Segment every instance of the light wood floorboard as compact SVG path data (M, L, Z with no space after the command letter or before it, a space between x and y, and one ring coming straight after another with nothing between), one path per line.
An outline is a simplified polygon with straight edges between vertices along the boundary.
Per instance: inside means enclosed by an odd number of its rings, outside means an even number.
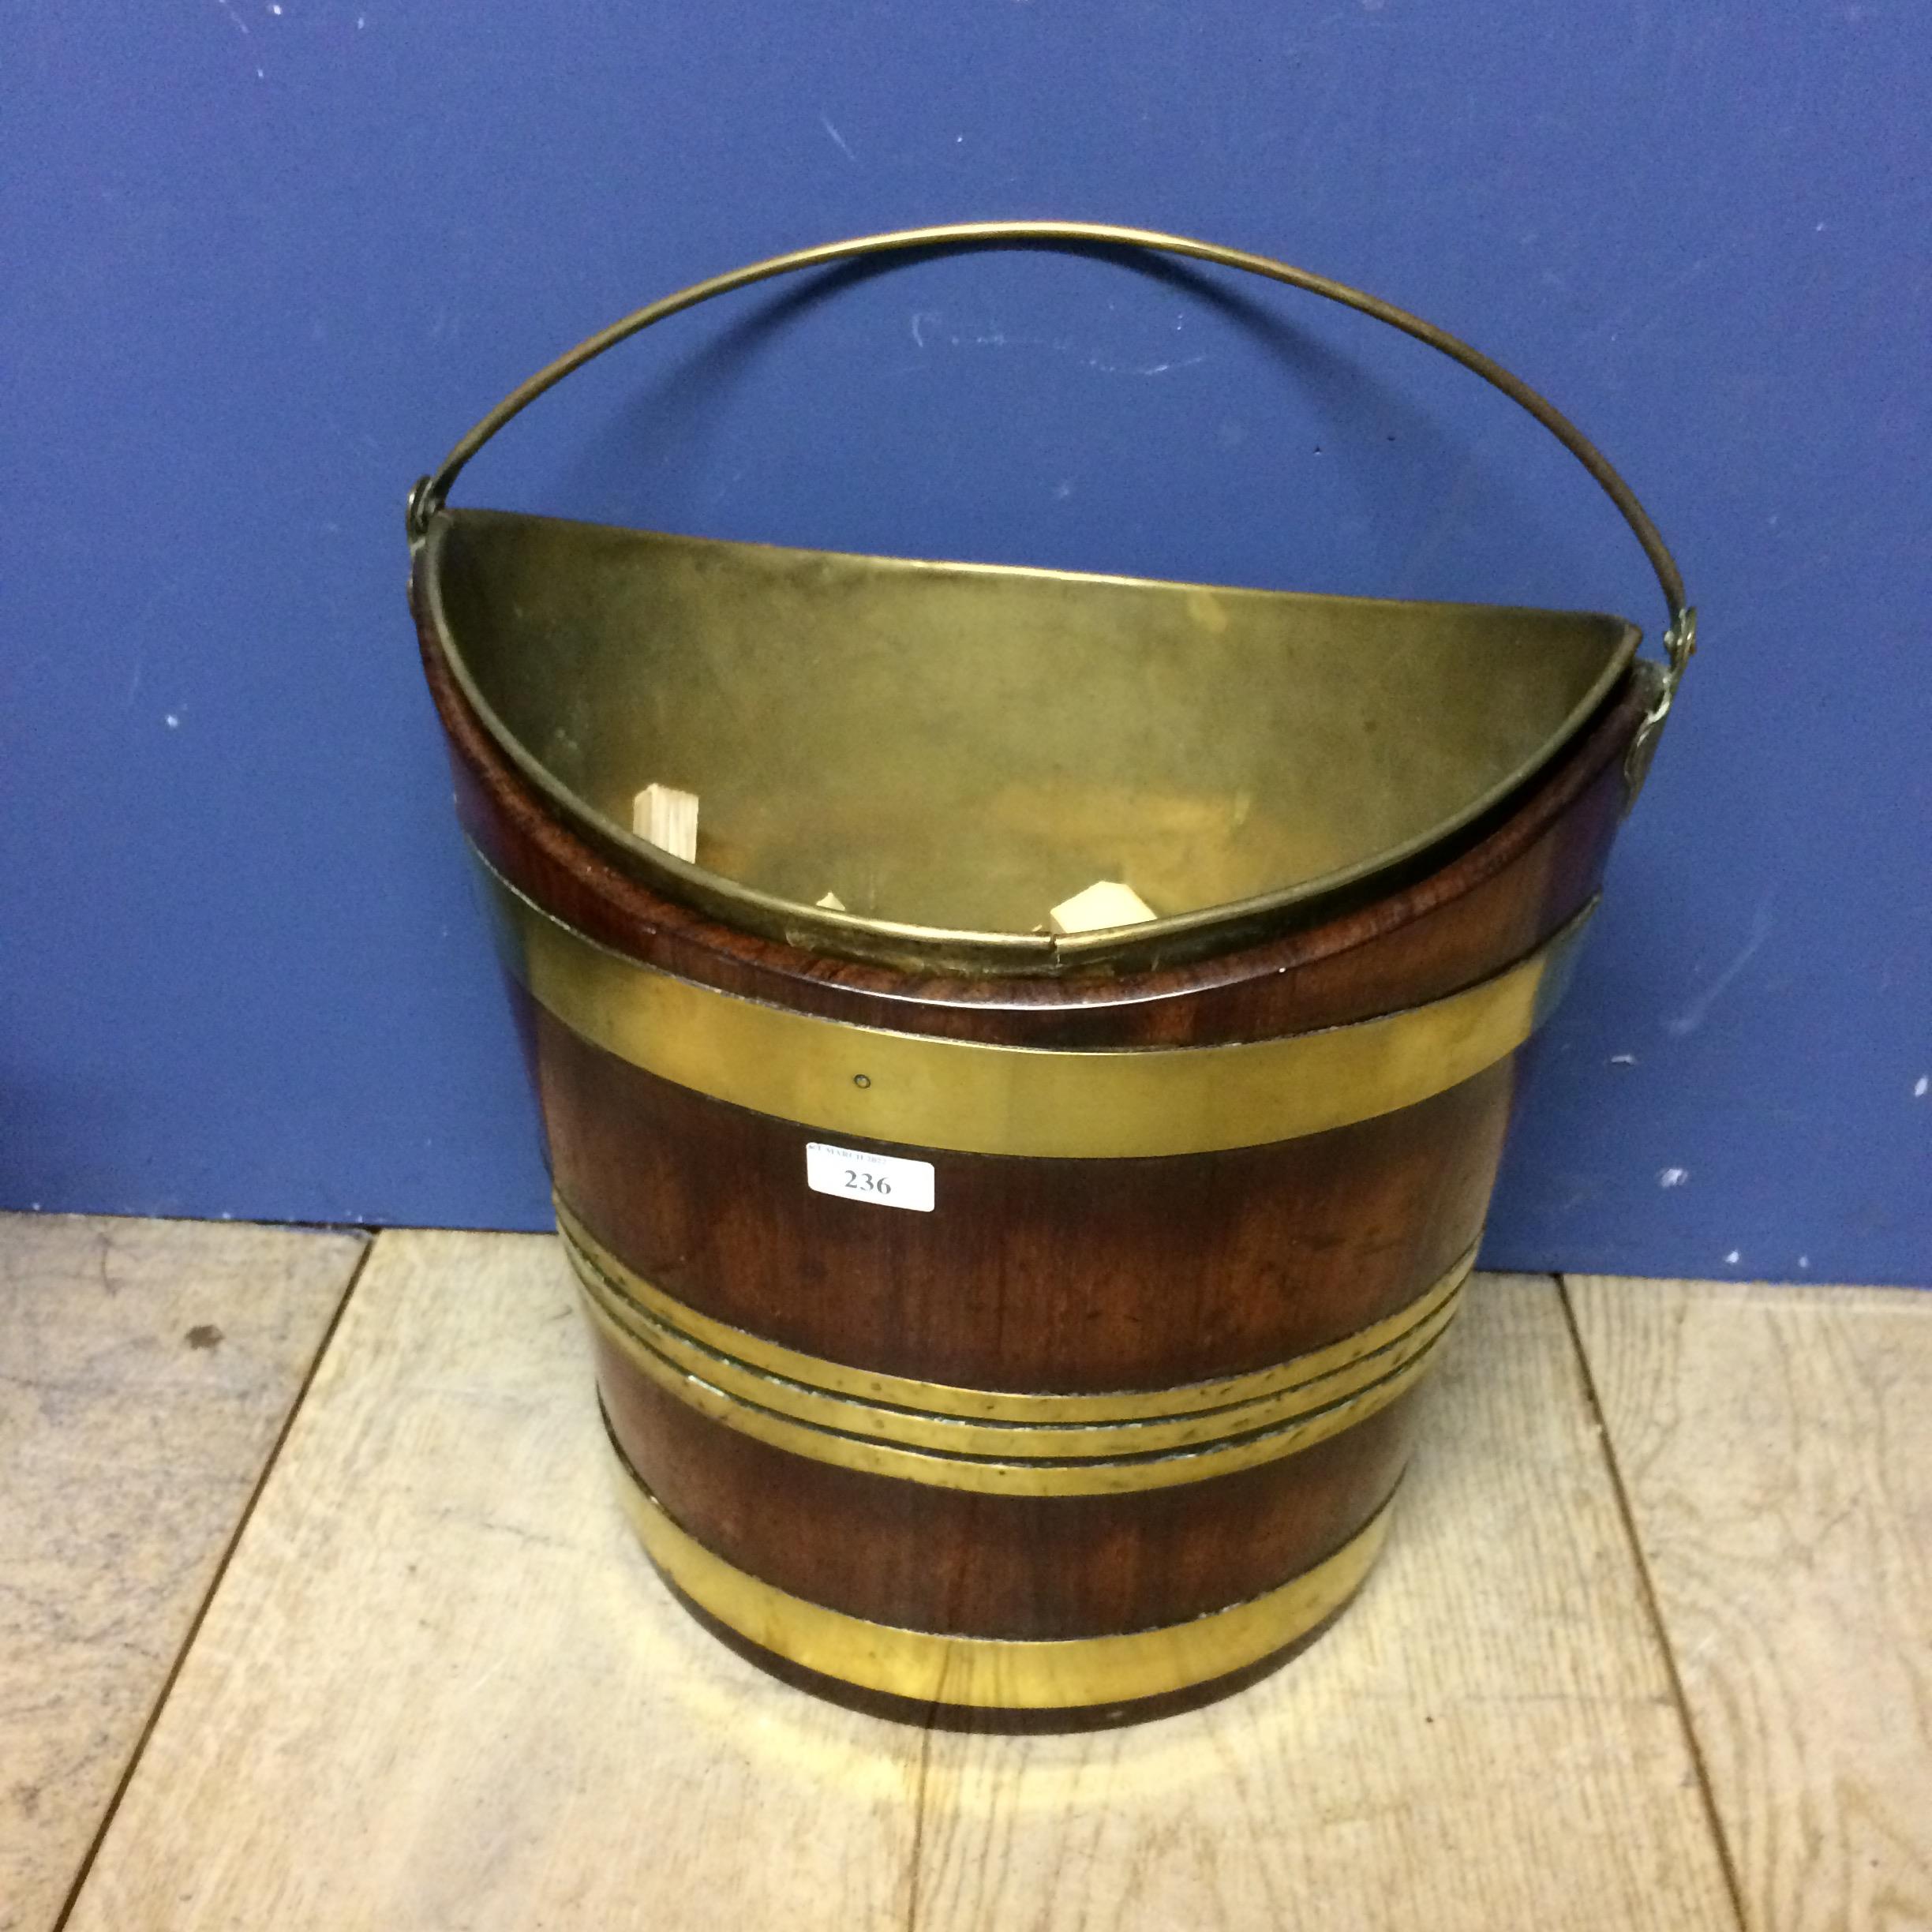
M1735 1924L1665 1665L1650 1622L1554 1284L1546 1278L1481 1278L1440 1385L1384 1559L1359 1601L1324 1641L1252 1692L1197 1713L1129 1732L1024 1739L935 1735L927 1784L915 1922L920 1928L1068 1927L1246 1932L1290 1926L1451 1929L1720 1928Z
M1126 1732L1032 1739L933 1734L850 1715L774 1684L690 1625L642 1564L605 1488L582 1342L554 1245L531 1237L384 1236L80 1898L76 1932L152 1927L710 1927L1478 1926L1724 1927L1732 1923L1691 1764L1552 1282L1485 1282L1447 1371L1385 1567L1339 1630L1269 1683L1215 1710Z
M362 1237L226 1225L0 1215L0 1930L45 1932L54 1924L365 1247Z
M1571 1277L1567 1288L1734 1860L1752 1932L1891 1932L1932 1926L1932 1297L1922 1291L1742 1286Z
M556 1243L547 1237L396 1233L381 1237L79 1899L74 1932L182 1932L249 1926L291 1932L565 1928L853 1930L906 1923L920 1733L854 1716L777 1686L695 1627L648 1571L608 1490L580 1324Z

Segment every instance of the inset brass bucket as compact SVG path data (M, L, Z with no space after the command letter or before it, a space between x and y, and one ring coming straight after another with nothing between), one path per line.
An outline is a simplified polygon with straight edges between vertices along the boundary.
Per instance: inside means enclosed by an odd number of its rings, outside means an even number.
M766 1662L838 1691L1009 1709L1129 1705L1230 1687L1331 1616L1368 1568L1406 1450L1410 1396L1452 1318L1481 1232L1519 1046L1560 995L1618 819L1640 784L1692 646L1694 619L1668 551L1626 485L1555 408L1477 350L1374 298L1264 258L1140 230L1034 222L909 230L809 249L717 278L627 316L534 377L483 421L410 498L413 605L541 1094L567 1248L584 1286L621 1483L649 1552L677 1588ZM529 402L615 343L706 298L788 271L897 250L1009 242L1155 249L1256 273L1368 313L1462 363L1530 412L1585 464L1642 543L1667 599L1666 664L1639 660L1633 624L1593 613L1347 597L799 550L445 506L463 464ZM661 793L688 814L675 839L643 812ZM1114 913L1073 918L1091 890Z

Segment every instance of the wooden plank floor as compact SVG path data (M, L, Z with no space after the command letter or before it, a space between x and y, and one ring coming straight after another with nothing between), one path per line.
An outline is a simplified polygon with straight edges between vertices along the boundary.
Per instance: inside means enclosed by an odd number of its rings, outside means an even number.
M1444 1372L1384 1563L1340 1625L1286 1672L1212 1709L1125 1731L1020 1739L924 1732L849 1714L776 1684L695 1628L631 1544L601 1471L584 1347L555 1245L539 1237L394 1233L377 1239L331 1333L360 1251L346 1237L0 1218L6 1568L0 1597L0 1928L690 1928L1489 1927L1932 1927L1932 1294L1519 1277L1481 1280ZM95 1258L106 1225L140 1295L106 1290Z
M1433 1398L1429 1440L1405 1488L1388 1551L1361 1599L1327 1640L1246 1696L1146 1731L1037 1739L934 1738L915 1923L953 1931L1020 1925L1256 1931L1295 1924L1486 1932L1501 1927L1727 1927L1734 1922L1663 1653L1651 1627L1554 1284L1546 1279L1481 1279Z
M157 1725L77 1905L76 1927L266 1927L284 1932L422 1927L882 1926L905 1923L919 1736L779 1691L676 1612L644 1568L608 1485L566 1266L549 1238L408 1234L383 1236Z
M363 1237L236 1226L0 1215L0 1930L42 1932L54 1925L365 1248Z
M1932 1926L1932 1296L1920 1291L1776 1288L1578 1278L1570 1284L1579 1331L1738 1878L1747 1924L1755 1932Z

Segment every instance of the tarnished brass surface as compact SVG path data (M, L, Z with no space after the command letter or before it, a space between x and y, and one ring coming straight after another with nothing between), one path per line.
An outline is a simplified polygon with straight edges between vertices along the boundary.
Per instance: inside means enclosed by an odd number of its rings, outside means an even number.
M1656 571L1671 615L1652 708L1628 766L1634 789L1693 646L1681 578L1653 523L1603 455L1552 406L1494 361L1418 317L1328 279L1243 251L1128 227L1036 222L954 225L829 243L734 271L642 309L561 358L494 410L411 494L409 522L424 611L454 676L486 729L554 811L642 879L731 924L807 947L916 968L1033 972L1176 961L1305 919L1424 862L1513 796L1575 732L1627 671L1638 634L1623 620L1584 613L1368 600L773 548L445 507L457 473L500 426L571 372L637 331L720 294L792 270L902 249L1040 243L1164 251L1282 281L1368 314L1461 362L1532 414L1584 465L1630 523ZM1042 931L1048 908L1100 878L1125 882L1158 915L1148 923L1071 937ZM633 835L628 802L653 781L697 793L702 803L696 863L687 863Z
M1166 1449L1198 1447L1252 1432L1317 1410L1384 1379L1428 1347L1451 1320L1476 1252L1473 1247L1421 1296L1392 1316L1327 1347L1244 1376L1170 1388L1084 1395L977 1391L862 1372L796 1351L705 1317L625 1267L584 1233L560 1204L560 1230L575 1272L604 1331L630 1357L641 1349L730 1396L821 1427L902 1446L998 1458L1115 1458Z
M605 947L543 911L504 881L478 854L507 965L547 1011L590 1043L670 1081L741 1106L835 1135L935 1149L1034 1157L1110 1158L1192 1153L1274 1142L1335 1128L1416 1103L1473 1076L1520 1046L1559 1000L1592 904L1533 954L1493 978L1432 1002L1348 1025L1258 1042L1182 1048L1117 1050L1030 1049L862 1028L738 998L665 973Z
M1386 1504L1361 1531L1321 1563L1262 1595L1183 1623L1116 1635L1054 1641L1003 1640L938 1634L872 1623L804 1600L751 1575L709 1551L676 1523L612 1443L620 1496L647 1553L668 1579L712 1617L756 1645L802 1667L848 1683L921 1702L1007 1709L1065 1709L1125 1702L1210 1682L1259 1661L1320 1626L1352 1596L1368 1574L1387 1534L1391 1510Z
M452 672L480 719L560 816L665 889L731 923L798 943L900 962L1013 971L1183 957L1226 925L1331 900L1436 846L1511 794L1594 711L1626 671L1638 633L1618 619L1557 612L1329 597L796 551L466 510L438 520L427 553L431 608ZM696 865L637 840L629 830L632 795L655 781L700 796ZM1046 934L1049 908L1099 879L1123 880L1157 913L1155 920L1094 934Z

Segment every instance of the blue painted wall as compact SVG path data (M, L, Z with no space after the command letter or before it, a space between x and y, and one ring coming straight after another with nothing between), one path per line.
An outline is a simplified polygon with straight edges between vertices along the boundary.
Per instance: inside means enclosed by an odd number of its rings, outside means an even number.
M4 654L0 1199L6 1205L282 1219L535 1226L546 1209L533 1118L459 850L402 603L402 492L496 397L570 341L652 295L767 252L867 228L989 215L1069 215L1174 228L1284 255L1416 307L1499 355L1554 395L1623 466L1676 545L1703 613L1704 651L1619 854L1589 961L1542 1054L1492 1225L1492 1264L1880 1281L1932 1278L1927 612L1932 607L1932 282L1926 239L1932 36L1921 5L1283 0L650 6L396 5L395 0L125 0L16 18L4 80ZM1611 607L1657 623L1642 558L1579 471L1481 385L1415 346L1310 301L1058 257L1002 254L856 279L818 301L754 294L638 344L549 401L474 466L460 498L742 537L1345 590Z

